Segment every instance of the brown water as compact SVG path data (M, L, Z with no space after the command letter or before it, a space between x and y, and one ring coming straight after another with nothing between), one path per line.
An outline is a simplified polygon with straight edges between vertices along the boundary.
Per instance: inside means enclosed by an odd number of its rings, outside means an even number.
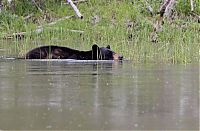
M79 129L96 129L101 130L105 129L122 130L132 129L141 130L145 129L158 130L164 129L171 130L177 130L181 129L188 130L199 130L199 64L177 65L152 64L148 65L135 65L131 62L121 62L104 61L100 62L90 61L60 61L39 61L17 60L6 60L0 59L0 130L23 129L33 130L36 129Z

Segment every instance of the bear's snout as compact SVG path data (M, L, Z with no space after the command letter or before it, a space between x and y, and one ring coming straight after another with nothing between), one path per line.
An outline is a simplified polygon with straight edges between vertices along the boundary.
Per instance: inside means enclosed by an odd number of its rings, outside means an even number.
M120 54L116 54L116 52L113 56L113 59L116 60L123 60L123 56Z

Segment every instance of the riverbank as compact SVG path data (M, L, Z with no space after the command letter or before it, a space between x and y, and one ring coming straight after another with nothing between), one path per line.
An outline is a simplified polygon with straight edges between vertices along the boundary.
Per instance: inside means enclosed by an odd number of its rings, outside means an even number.
M119 1L90 1L82 2L77 5L84 18L80 19L76 17L70 17L75 15L74 10L63 2L52 5L51 2L42 12L37 12L28 18L27 17L32 14L26 10L27 14L20 10L23 16L15 15L11 15L11 13L7 11L1 13L1 16L3 23L1 21L1 33L0 48L4 50L4 54L8 55L14 53L19 57L24 55L30 49L43 45L49 45L49 44L66 46L82 50L86 50L90 49L92 44L96 43L101 46L105 46L110 44L112 49L124 55L124 57L138 63L154 62L175 63L184 63L199 62L200 36L199 37L200 25L197 19L190 15L181 14L177 11L175 11L172 18L164 20L164 24L162 27L162 31L158 33L156 41L152 42L153 23L156 21L157 16L150 17L150 15L146 10L145 4L141 2ZM151 4L155 10L159 8L159 3ZM19 37L16 38L14 33L22 33L26 32L22 35L15 35ZM57 21L64 17L67 19ZM21 14L19 10L17 14ZM48 23L57 22L53 24ZM67 15L70 18L66 18Z

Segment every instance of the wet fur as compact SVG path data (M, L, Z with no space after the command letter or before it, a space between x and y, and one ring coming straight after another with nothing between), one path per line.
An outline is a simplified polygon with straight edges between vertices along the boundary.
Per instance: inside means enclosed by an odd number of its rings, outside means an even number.
M112 60L114 59L114 55L116 55L116 53L111 50L110 47L111 46L103 47L98 47L96 44L92 46L92 50L86 51L81 51L73 49L66 47L50 45L48 46L42 46L34 49L28 52L25 57L27 59L68 59L85 60Z

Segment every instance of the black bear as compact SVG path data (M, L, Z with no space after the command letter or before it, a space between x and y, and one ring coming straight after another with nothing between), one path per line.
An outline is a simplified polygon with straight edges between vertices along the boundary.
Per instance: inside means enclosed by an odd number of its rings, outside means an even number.
M109 45L106 47L98 47L95 43L92 47L92 50L86 51L81 51L65 47L59 46L50 45L46 46L42 46L34 49L28 52L25 57L27 59L68 59L85 60L122 60L123 58L123 56L118 54L111 50Z

